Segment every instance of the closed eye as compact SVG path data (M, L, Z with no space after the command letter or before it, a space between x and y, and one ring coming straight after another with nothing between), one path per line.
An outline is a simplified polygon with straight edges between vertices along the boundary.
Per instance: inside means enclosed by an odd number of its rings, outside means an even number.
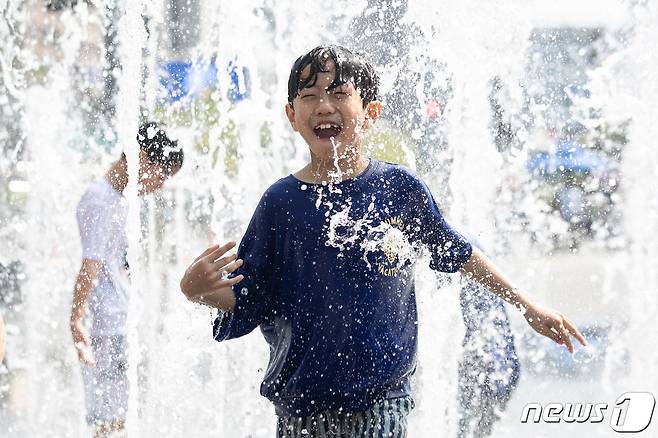
M349 93L341 91L335 91L331 93L334 96L338 99L342 99L348 97L349 95Z
M340 85L339 85L330 90L331 91L335 93L341 92L339 93L349 94L351 87L347 84L342 84Z

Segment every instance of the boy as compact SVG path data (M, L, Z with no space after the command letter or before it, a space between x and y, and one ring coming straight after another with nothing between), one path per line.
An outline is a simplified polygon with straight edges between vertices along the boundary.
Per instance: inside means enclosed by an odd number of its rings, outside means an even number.
M77 208L77 217L82 247L82 265L76 280L69 325L82 368L87 410L87 421L95 427L95 437L103 437L123 429L127 412L128 386L126 348L126 319L128 308L128 274L126 257L128 244L126 234L127 202L122 194L128 182L127 161L125 154L112 165L103 178L92 184L82 197ZM159 189L167 179L177 173L183 163L183 153L176 143L165 134L164 127L154 122L147 122L140 126L137 137L139 148L139 178L138 195L144 195ZM87 312L89 329L83 320Z
M294 131L298 132L309 146L311 161L303 169L276 182L262 196L236 255L225 256L234 243L209 248L192 263L181 280L181 289L188 299L221 310L214 324L214 338L218 341L240 337L259 326L270 347L270 360L260 392L273 402L278 419L277 437L374 436L406 437L407 416L412 407L409 380L415 369L417 321L413 266L417 245L421 244L431 252L431 267L442 272L462 272L525 312L524 316L535 330L572 350L571 333L584 345L584 339L572 322L559 313L537 306L518 290L476 249L447 225L426 185L402 166L367 159L361 152L361 134L377 119L383 106L377 101L378 78L371 64L339 45L315 48L295 61L289 78L286 114Z

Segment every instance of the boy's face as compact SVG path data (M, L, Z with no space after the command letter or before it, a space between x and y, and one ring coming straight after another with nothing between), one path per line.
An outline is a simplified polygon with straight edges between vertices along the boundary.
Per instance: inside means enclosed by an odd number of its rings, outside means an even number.
M180 169L176 169L170 175L165 171L164 167L157 163L151 163L145 153L140 150L140 162L139 177L138 194L140 196L151 193L161 188L167 179L178 171Z
M364 110L361 97L351 81L332 89L328 89L335 77L335 67L333 61L329 60L325 66L326 72L319 72L315 84L311 87L302 89L294 100L292 105L286 105L286 114L294 131L299 133L309 146L311 153L321 159L334 159L336 154L341 158L350 158L349 154L354 152L360 145L361 134L379 114L381 106L380 102L372 102ZM302 81L310 73L310 65L301 74Z

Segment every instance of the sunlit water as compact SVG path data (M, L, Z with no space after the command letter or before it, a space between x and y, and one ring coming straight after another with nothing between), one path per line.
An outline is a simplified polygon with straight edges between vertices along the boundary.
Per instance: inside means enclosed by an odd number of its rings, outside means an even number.
M609 15L574 7L572 14L533 9L540 2L461 2L329 1L320 6L300 1L253 1L247 2L190 2L197 9L189 43L172 48L168 31L169 8L147 2L128 2L115 13L120 68L115 71L114 117L102 108L103 37L110 12L83 4L48 13L37 1L3 4L0 98L2 158L0 162L0 263L20 261L22 302L11 302L3 310L10 334L0 419L0 436L88 436L79 368L69 334L68 319L73 283L81 260L74 209L89 182L101 175L135 134L140 110L170 123L185 148L186 164L159 194L139 200L133 185L125 192L131 207L129 231L133 289L130 318L131 398L128 427L129 436L186 436L273 437L275 419L272 406L257 393L267 364L268 350L258 331L239 340L218 344L211 339L211 312L184 300L177 283L189 262L210 243L239 239L262 192L275 180L305 165L306 146L288 127L283 113L289 69L294 58L321 42L341 42L368 51L381 72L385 115L370 140L371 154L416 168L430 184L450 223L479 240L515 281L544 303L567 312L580 326L599 327L608 337L570 358L529 332L519 314L511 316L523 365L521 382L493 436L548 436L558 430L565 436L615 436L607 423L570 425L520 424L521 407L530 402L613 402L624 391L649 391L658 396L656 300L658 207L653 188L656 172L654 109L658 96L654 47L658 14L654 5L608 2ZM631 119L620 163L621 190L615 194L616 211L622 211L623 231L586 237L571 233L559 214L542 204L537 181L529 176L526 162L556 118L569 123L554 99L528 98L542 95L540 84L571 73L558 69L536 75L536 28L565 26L599 29L606 36L596 41L599 60L573 82L591 91L591 100L573 104L573 108L595 107L610 127ZM419 364L415 385L417 406L410 419L410 436L455 436L457 428L456 376L463 332L456 280L421 267L417 273L420 321ZM193 96L162 104L158 65L174 60L207 63L215 59L218 84ZM231 84L226 65L248 66L251 95L235 103L226 96ZM515 135L501 148L492 134L492 88ZM409 250L393 229L384 226L378 238L402 252ZM341 211L334 211L333 224L369 227ZM135 173L136 150L128 148L129 172ZM442 108L437 117L429 117L433 100ZM640 436L655 436L657 421ZM573 56L584 59L589 53L584 48ZM546 40L547 51L561 42ZM327 234L329 244L344 244ZM141 14L149 18L147 34Z

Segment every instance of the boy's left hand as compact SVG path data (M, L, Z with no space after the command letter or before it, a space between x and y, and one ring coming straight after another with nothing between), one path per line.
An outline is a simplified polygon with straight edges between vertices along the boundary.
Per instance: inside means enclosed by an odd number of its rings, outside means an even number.
M574 323L561 313L551 309L542 307L535 305L529 305L524 315L528 323L534 330L561 345L565 344L570 353L574 351L570 336L573 335L583 346L587 346L584 336L579 332Z

